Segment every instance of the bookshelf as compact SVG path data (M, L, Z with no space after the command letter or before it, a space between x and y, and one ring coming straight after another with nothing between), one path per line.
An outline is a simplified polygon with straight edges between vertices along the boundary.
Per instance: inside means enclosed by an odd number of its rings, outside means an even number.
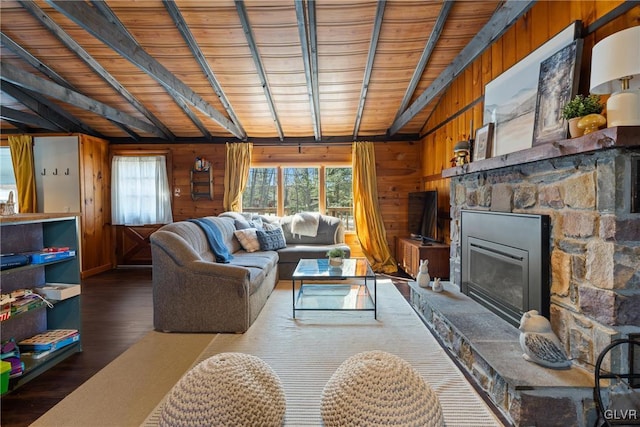
M66 214L19 214L0 218L0 249L3 254L12 253L38 251L45 247L69 247L76 250L76 256L38 264L32 264L0 271L0 291L4 294L20 289L31 289L42 286L46 283L80 284L79 215L64 213ZM50 329L81 329L80 294L60 301L51 301L54 307L50 308L44 304L31 310L18 314L0 322L0 335L3 341L13 337L18 342ZM10 379L9 390L13 390L44 372L73 354L82 351L80 340L37 359L26 356L20 357L24 364L24 373L20 376Z

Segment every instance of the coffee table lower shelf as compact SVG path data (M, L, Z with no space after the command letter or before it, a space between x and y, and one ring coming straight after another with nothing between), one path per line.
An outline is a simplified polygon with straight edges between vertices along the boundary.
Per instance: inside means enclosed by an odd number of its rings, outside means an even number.
M306 284L302 283L294 299L293 306L293 316L295 319L296 311L374 311L374 318L377 317L375 301L368 288L365 284L335 284L331 283L313 284Z

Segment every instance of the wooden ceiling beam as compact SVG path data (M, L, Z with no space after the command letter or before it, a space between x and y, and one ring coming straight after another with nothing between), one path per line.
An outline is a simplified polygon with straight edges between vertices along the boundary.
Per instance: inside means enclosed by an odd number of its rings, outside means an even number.
M362 83L360 97L358 107L356 114L355 123L353 131L353 139L357 138L362 117L372 71L380 33L386 2L386 0L379 0L377 3L377 8L376 13L366 65Z
M84 2L76 2L45 0L51 5L82 28L97 38L152 77L167 89L177 94L188 103L216 122L221 126L239 139L246 139L246 134L238 129L236 125L214 108L149 54L138 44L133 41L128 33L123 33L118 26L114 26L99 10Z
M317 50L317 27L315 11L315 1L296 1L295 3L297 22L301 44L303 61L305 69L305 75L315 138L317 142L322 139L321 126L321 119L319 101L318 67Z
M0 119L24 124L50 130L56 132L60 132L65 130L47 120L37 115L27 113L4 106L0 106Z
M7 81L24 88L43 94L102 116L106 118L124 125L133 127L158 137L164 138L164 136L155 126L113 108L96 100L90 98L84 95L50 81L25 72L19 68L9 63L2 63L2 74L0 77L3 81Z
M243 29L248 45L250 49L257 73L261 83L276 130L280 139L284 139L284 136L281 124L276 111L275 103L272 96L271 91L260 55L258 51L248 18L244 2L241 0L236 0L234 1Z
M433 29L429 37L404 95L395 117L396 120L406 109L421 79L423 73L435 48L451 10L454 4L454 0L445 0L439 14Z
M48 29L64 45L75 54L90 68L135 108L139 111L164 134L165 139L174 139L175 135L150 111L132 94L90 54L83 48L67 33L58 25L41 9L32 0L20 0L19 3L26 9ZM131 130L123 129L130 134ZM64 86L61 82L57 81L60 84Z
M408 123L423 109L452 83L455 78L495 41L502 35L523 15L535 4L536 0L507 0L496 11L487 23L462 50L451 63L416 99L392 124L388 131L388 135L394 135Z
M245 132L237 116L216 77L214 72L210 66L198 44L190 30L177 5L173 0L163 0L163 4L192 53L195 59L199 65L230 118L240 131Z
M197 116L191 109L179 94L171 90L168 90L169 94L173 97L178 106L182 109L184 113L199 130L203 135L205 139L210 140L212 139L212 135L202 122Z
M53 102L38 93L17 86L9 82L3 81L1 87L2 91L16 100L41 117L49 121L67 132L77 132L101 138L105 138L105 136L93 129Z
M320 141L315 140L314 136L304 137L285 137L284 141L276 137L268 138L270 137L251 138L250 142L255 145L272 146L313 146L324 145L328 146L345 145L351 145L355 142L359 141L389 143L402 142L417 143L420 139L420 134L397 134L391 139L386 135L372 135L360 138L354 142L353 135L331 136L325 137ZM171 143L180 144L224 144L228 142L230 138L215 136L210 140L206 140L202 138L183 137L179 137ZM130 140L126 138L110 138L110 144L130 144ZM161 140L150 138L143 138L142 143L162 143Z
M193 124L194 126L198 128L204 137L209 140L211 138L211 134L201 121L193 112L184 100L177 92L170 88L163 86L169 96L173 99L176 104ZM122 35L128 38L133 45L139 45L132 35L104 1L98 1L92 0L92 4L102 15L112 25L118 29ZM171 133L171 140L175 140L176 137Z
M0 40L2 44L30 65L55 82L63 86L73 89L73 87L61 76L48 66L35 57L21 46L4 33L0 31Z

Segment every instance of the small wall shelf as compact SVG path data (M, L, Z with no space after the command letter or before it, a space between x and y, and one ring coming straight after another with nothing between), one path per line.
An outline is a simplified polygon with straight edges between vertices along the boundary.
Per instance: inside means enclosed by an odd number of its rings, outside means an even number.
M209 170L199 171L195 170L191 170L190 175L190 191L192 200L203 199L213 200L213 172L211 168Z

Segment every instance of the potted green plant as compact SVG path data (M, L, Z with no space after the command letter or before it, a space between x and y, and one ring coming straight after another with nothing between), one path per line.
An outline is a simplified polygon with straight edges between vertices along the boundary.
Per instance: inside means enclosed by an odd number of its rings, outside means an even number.
M604 105L601 101L599 95L592 94L587 96L578 94L563 107L562 112L562 117L569 122L569 129L572 137L582 136L582 131L577 126L577 122L583 117L589 114L599 114L603 111Z
M329 257L329 262L330 266L341 266L346 255L346 251L340 248L334 248L327 251L326 256Z

